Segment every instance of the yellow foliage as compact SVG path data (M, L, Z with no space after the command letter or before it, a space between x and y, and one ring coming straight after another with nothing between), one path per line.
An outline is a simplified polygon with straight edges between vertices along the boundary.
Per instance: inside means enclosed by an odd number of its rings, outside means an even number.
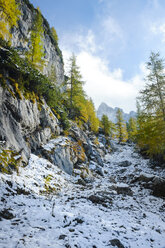
M43 38L44 31L43 26L43 22L41 13L38 7L37 10L38 10L34 21L33 26L31 33L31 45L30 50L27 55L27 56L29 60L35 67L41 71L42 71L44 64L44 58L43 60L44 55Z
M9 40L10 37L11 39L11 35L10 30L12 27L17 25L17 22L21 13L18 8L17 4L16 4L15 0L0 0L0 37L4 39L5 40Z

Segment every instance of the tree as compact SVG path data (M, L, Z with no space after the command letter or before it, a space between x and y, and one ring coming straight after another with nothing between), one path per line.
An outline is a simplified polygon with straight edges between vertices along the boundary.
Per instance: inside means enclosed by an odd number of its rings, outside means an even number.
M152 52L148 62L147 64L147 68L149 72L145 80L146 84L144 89L140 91L140 95L139 99L143 106L143 112L154 116L157 110L165 121L165 75L164 60L160 58L160 54L158 53L154 53Z
M33 65L38 69L42 71L44 63L44 58L43 60L44 54L44 52L43 41L42 41L44 33L43 24L42 16L39 8L37 8L37 11L33 25L31 33L31 41L30 50L28 53L28 58Z
M56 71L56 67L52 65L51 64L51 69L48 76L49 80L53 83L56 84L57 80Z
M135 142L137 133L137 122L135 118L131 117L129 120L128 125L128 129L127 127L128 133L128 139L133 142Z
M108 118L108 116L104 114L103 116L102 114L101 125L101 126L103 130L104 135L106 136L110 136L112 139L113 135L113 134L115 130L115 124L111 122Z
M97 118L93 102L90 98L89 100L86 101L86 107L88 118L88 123L91 129L91 131L94 131L92 132L97 133L99 128L99 119Z
M57 33L54 27L52 27L51 30L54 40L57 42L58 45L58 39L59 41Z
M128 134L126 129L126 125L123 118L122 111L119 109L118 108L116 115L117 120L116 127L117 133L117 137L119 141L119 143L124 142L126 142L128 138Z
M84 121L87 121L87 116L85 104L85 93L83 89L83 86L84 82L82 80L82 76L81 76L79 68L76 63L76 58L74 54L73 54L70 59L70 63L67 81L66 82L66 92L69 99L69 116L71 119L80 118L84 119Z
M164 60L160 58L160 54L152 52L149 61L146 65L149 72L145 79L146 83L144 89L140 91L140 95L138 99L139 103L138 110L139 114L138 115L138 133L137 138L138 144L141 149L146 151L151 157L156 156L164 156L165 152L165 73Z
M5 40L9 40L10 37L11 39L11 35L10 30L12 27L17 25L17 22L21 13L18 8L18 6L15 1L16 0L0 0L0 37Z

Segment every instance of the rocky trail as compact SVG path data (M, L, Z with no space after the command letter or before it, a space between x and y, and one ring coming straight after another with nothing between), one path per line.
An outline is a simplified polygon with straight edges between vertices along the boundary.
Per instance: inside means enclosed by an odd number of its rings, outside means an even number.
M165 207L164 196L162 196L162 183L165 177L163 170L158 167L154 170L148 160L142 158L136 151L133 145L119 145L114 142L114 152L106 155L103 166L98 173L93 172L94 176L83 181L79 176L73 177L63 172L45 159L32 155L28 166L20 169L19 174L7 175L1 173L0 184L0 247L5 248L20 248L24 247L33 248L42 247L61 248L59 247L96 248L108 247L127 248L165 248ZM94 171L96 165L93 161L88 167Z

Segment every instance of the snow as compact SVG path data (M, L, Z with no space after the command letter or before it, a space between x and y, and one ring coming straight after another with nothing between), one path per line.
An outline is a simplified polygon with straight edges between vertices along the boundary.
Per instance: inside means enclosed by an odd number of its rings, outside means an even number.
M50 151L54 148L55 148L56 145L61 144L59 145L64 146L68 143L66 142L69 142L69 139L66 137L59 136L58 138L50 140L49 143L48 143L45 145L43 145L43 148L48 151Z
M149 161L141 158L135 151L133 146L123 146L117 145L118 149L115 153L111 153L106 156L104 168L107 172L104 177L96 176L94 181L88 183L84 186L77 184L76 178L68 175L46 160L37 156L32 154L28 166L20 169L18 174L9 175L3 174L0 175L0 213L2 209L9 209L15 217L10 220L1 218L0 225L0 247L5 248L21 247L32 248L47 248L45 247L58 248L64 247L93 248L112 247L108 241L118 238L125 248L165 248L165 214L164 210L165 204L163 199L153 196L150 190L145 188L138 182L134 184L131 183L132 177L137 176L144 172L145 175L164 176L164 172L160 169L156 170L152 170L149 165ZM131 188L133 192L132 196L125 194L118 194L111 188L112 184L112 179L114 179L116 187ZM105 204L94 202L88 199L93 195L101 198ZM132 163L126 168L121 167L117 164L126 160ZM48 193L45 188L46 184L56 190ZM52 140L46 147L51 149L52 145L58 140ZM24 190L30 194L17 194L20 188ZM61 138L58 142L65 142ZM10 183L11 181L13 187L9 187Z

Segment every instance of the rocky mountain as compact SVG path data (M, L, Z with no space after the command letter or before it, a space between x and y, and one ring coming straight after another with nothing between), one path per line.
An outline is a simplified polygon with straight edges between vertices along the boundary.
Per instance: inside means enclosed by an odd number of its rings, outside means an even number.
M129 143L119 144L115 141L110 140L102 134L94 134L85 123L81 129L75 122L70 121L67 131L63 129L62 118L46 101L47 92L51 87L47 87L43 95L37 95L40 87L53 86L48 84L47 78L43 76L17 54L15 50L19 52L29 49L29 34L36 9L26 0L22 0L20 4L22 15L19 21L18 27L13 29L13 35L12 42L14 49L10 47L0 39L0 247L7 248L20 248L73 247L82 248L86 247L93 248L115 247L122 248L138 247L145 248L150 247L163 248L165 242L164 237L165 214L164 210L165 184L165 171L160 167L155 169L149 160L141 157L134 145ZM57 74L57 84L61 84L63 80L63 64L58 46L53 42L48 24L43 17L45 27L44 42L45 52L48 62L44 72L48 75L53 65ZM108 114L109 108L114 113L118 108L113 109L102 103L100 113ZM37 94L33 88L38 85Z
M30 39L32 26L35 16L36 9L33 6L28 0L22 0L21 2L20 0L19 8L21 12L20 18L18 22L18 26L13 28L12 31L12 37L11 42L13 47L22 54L23 53L29 50L30 43ZM57 43L53 38L51 33L49 24L46 19L42 16L43 20L44 32L44 36L43 40L45 59L46 61L45 66L43 71L45 75L49 75L50 74L52 69L54 70L56 75L57 83L60 84L64 81L64 68L62 54L61 50L59 48Z
M98 106L97 115L99 119L101 119L103 114L107 115L109 119L110 120L115 123L116 123L117 119L116 121L116 113L118 109L117 107L115 108L113 108L109 106L105 103L101 103L99 107ZM136 112L132 111L129 113L125 113L121 108L122 114L123 112L123 117L126 122L128 122L130 117L136 117Z

